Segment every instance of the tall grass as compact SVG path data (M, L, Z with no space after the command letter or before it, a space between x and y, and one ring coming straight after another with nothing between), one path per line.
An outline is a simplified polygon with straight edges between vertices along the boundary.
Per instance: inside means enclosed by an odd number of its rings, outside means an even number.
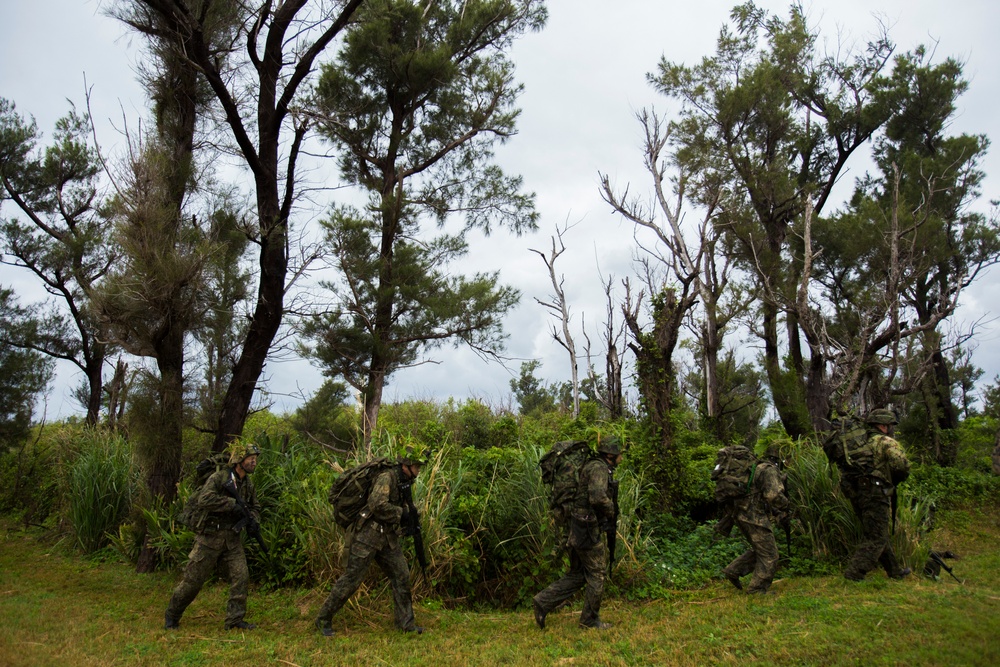
M781 443L781 454L786 467L788 493L795 513L797 529L807 538L815 557L845 558L852 553L862 535L861 525L849 501L840 491L840 476L838 468L831 464L820 448L805 440L796 442L788 441ZM928 550L924 543L930 524L932 501L915 493L904 483L897 487L897 509L892 538L893 548L900 562L916 570L926 557Z
M109 541L129 513L139 485L139 473L133 459L132 449L124 438L119 435L95 429L83 431L79 444L79 454L69 465L68 484L69 517L77 545L86 553L92 553L108 545Z

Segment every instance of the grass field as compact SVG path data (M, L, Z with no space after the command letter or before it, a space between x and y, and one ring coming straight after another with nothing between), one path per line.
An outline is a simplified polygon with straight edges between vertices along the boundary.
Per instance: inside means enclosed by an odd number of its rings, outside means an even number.
M225 583L208 585L187 611L179 631L163 631L163 611L177 577L176 573L137 575L126 564L89 561L22 531L0 527L0 666L154 665L504 665L935 665L1000 665L1000 510L974 510L942 513L932 547L955 551L962 559L950 562L965 585L945 576L937 582L917 575L897 583L875 573L860 585L835 577L778 577L771 595L751 598L718 581L702 589L672 592L666 599L640 602L608 599L601 615L615 626L606 632L578 629L579 603L549 616L547 631L538 631L529 612L449 610L432 599L416 603L417 621L429 630L421 637L394 632L388 592L356 598L334 620L335 638L326 640L313 630L312 621L328 589L263 592L251 589L248 618L260 626L255 632L224 632Z

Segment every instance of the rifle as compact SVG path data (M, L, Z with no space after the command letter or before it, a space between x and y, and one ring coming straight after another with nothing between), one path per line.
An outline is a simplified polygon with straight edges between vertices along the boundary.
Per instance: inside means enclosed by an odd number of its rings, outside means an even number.
M256 540L262 551L265 555L269 555L268 549L260 533L260 526L245 503L235 485L234 481L230 478L222 488L229 495L234 498L243 515L241 519L234 525L233 530L237 533L246 528L248 534Z
M897 513L897 494L896 489L894 486L891 496L891 534L894 534L895 530Z
M610 476L609 478L608 491L614 506L614 514L609 527L606 528L607 533L607 544L609 556L608 565L608 571L609 577L614 566L617 536L617 523L620 515L619 500L619 481Z
M951 567L947 565L941 555L937 552L931 551L929 555L931 559L947 572L959 583L964 585L964 581L960 580L954 573Z
M406 505L406 511L404 515L403 536L413 536L415 554L425 579L427 575L426 570L428 566L419 515L412 498L412 481L402 481L399 486L402 498ZM405 475L401 471L401 480Z

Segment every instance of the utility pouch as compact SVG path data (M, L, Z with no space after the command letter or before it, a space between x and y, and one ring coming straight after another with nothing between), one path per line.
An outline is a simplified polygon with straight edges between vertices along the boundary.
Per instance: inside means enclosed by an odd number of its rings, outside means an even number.
M572 514L570 520L570 527L569 532L568 545L573 548L584 550L592 548L599 542L600 532L598 524L595 516L587 514L583 515Z

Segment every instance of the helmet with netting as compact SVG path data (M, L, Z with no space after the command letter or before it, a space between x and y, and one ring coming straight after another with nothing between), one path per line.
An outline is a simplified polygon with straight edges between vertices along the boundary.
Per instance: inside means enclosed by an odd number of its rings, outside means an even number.
M260 456L260 450L257 444L234 441L229 448L229 465L235 465L240 463L250 456Z
M883 408L870 411L865 419L866 423L871 424L875 424L894 425L898 423L895 413L891 410Z

